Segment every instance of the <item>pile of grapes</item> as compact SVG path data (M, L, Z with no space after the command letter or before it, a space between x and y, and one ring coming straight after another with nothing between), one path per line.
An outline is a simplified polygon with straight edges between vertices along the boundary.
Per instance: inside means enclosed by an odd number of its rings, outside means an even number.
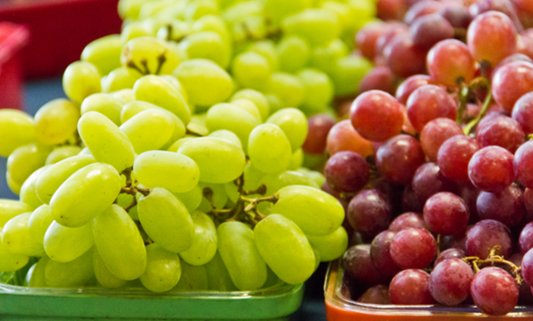
M244 291L260 289L280 283L299 284L308 279L321 261L331 261L343 255L349 240L342 223L346 215L340 201L320 189L326 178L320 173L303 167L304 154L301 148L308 134L308 114L331 112L333 96L355 96L360 79L374 66L367 58L349 54L353 49L355 32L376 15L374 0L349 2L265 0L252 1L210 0L120 0L119 12L125 20L122 34L103 37L86 46L79 61L72 63L63 74L63 88L68 99L56 99L42 106L34 118L15 110L0 110L0 156L8 157L6 178L11 189L20 196L20 201L0 200L0 282L33 287L78 288L82 287L143 288L156 292L191 290Z
M347 221L344 225L350 233L350 246L343 258L345 294L362 303L409 305L475 305L487 315L506 315L518 305L533 304L533 191L533 112L533 28L533 1L480 0L470 4L459 1L414 1L384 0L378 2L378 17L397 19L403 17L403 22L381 22L367 25L356 35L360 53L378 65L361 82L359 95L351 105L349 119L335 124L324 115L310 117L310 136L316 136L311 146L304 145L304 150L312 154L327 149L331 156L323 171L328 182L322 188L338 198L347 207ZM397 87L399 78L407 78Z

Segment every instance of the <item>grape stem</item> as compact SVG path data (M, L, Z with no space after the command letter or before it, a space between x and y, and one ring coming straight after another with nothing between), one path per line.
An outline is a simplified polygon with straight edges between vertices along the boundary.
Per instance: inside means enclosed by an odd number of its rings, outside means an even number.
M186 135L190 135L199 137L203 137L205 136L188 128L186 130Z
M464 82L461 82L461 88L459 92L459 98L460 102L456 118L457 125L462 123L464 114L466 110L467 103L468 97L470 93L470 86L466 86Z
M479 78L476 78L473 82L480 78L483 78L483 83L479 83L485 85L487 89L487 95L484 102L481 110L478 116L473 120L468 123L463 129L465 135L469 135L472 130L480 121L486 114L490 106L490 104L492 100L492 95L491 86L487 79L483 77L479 77Z
M437 252L436 257L438 258L441 252L441 234L437 234L436 242L437 248Z
M489 255L487 259L483 260L478 257L473 256L467 257L462 258L463 261L469 264L473 267L474 272L476 273L480 271L480 266L482 268L486 266L495 266L495 264L502 264L510 266L512 270L512 273L519 287L523 281L521 274L521 267L516 266L514 263L504 259L505 258L495 253L501 250L501 246L496 245L490 250Z

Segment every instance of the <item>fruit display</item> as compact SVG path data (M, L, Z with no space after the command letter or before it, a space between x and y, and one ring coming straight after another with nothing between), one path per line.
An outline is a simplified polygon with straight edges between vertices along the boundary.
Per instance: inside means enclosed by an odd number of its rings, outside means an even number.
M350 235L349 247L341 261L344 276L342 292L350 300L360 303L380 305L436 305L441 307L472 306L486 315L503 316L520 306L533 306L533 142L533 77L532 12L528 1L494 0L462 1L421 1L379 0L377 16L388 21L369 23L359 31L356 37L359 53L377 65L361 81L357 98L340 107L346 119L336 123L323 114L309 118L310 141L303 145L304 151L311 154L330 153L324 172L327 181L322 188L338 199L346 207L346 219L343 225ZM445 308L448 313L461 315L461 309Z
M121 34L104 37L88 44L77 61L64 70L62 86L67 97L53 100L41 107L34 117L16 110L0 110L0 156L7 157L7 183L13 192L20 195L20 200L0 199L0 282L31 287L72 288L145 288L153 292L200 290L229 291L252 291L281 283L298 284L308 280L320 262L338 259L348 247L348 235L342 224L346 213L340 201L319 188L326 182L322 173L303 167L304 158L314 159L302 151L303 144L311 144L307 116L325 112L333 114L333 97L356 96L359 82L373 66L371 60L352 54L355 32L375 17L375 1L310 1L120 0L118 10L125 23Z

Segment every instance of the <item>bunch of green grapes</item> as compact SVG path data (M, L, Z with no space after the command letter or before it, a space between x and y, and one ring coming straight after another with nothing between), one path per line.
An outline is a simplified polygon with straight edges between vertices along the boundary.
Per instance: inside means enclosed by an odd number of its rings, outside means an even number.
M371 64L362 58L348 55L355 31L373 18L374 1L294 1L120 0L119 12L125 20L123 33L98 39L85 47L80 60L71 64L63 74L63 87L68 99L56 99L43 106L34 117L15 110L0 110L0 156L8 158L6 181L21 200L0 200L0 273L28 270L24 284L33 287L142 287L155 292L194 290L256 290L282 282L295 285L308 279L321 261L337 259L347 249L348 235L342 226L345 210L338 200L320 189L325 180L322 174L303 167L304 154L301 148L308 133L307 116L330 109L332 97L352 94Z

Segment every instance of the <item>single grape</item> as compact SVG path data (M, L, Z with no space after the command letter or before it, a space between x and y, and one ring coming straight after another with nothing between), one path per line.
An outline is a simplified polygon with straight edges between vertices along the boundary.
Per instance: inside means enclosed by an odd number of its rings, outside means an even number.
M391 207L386 198L382 193L376 190L365 190L356 195L350 202L347 211L347 217L352 227L356 230L372 237L387 229L392 219Z
M369 167L365 159L360 155L354 152L348 151L340 152L331 157L326 164L324 174L330 187L336 191L348 193L354 193L358 191L367 184L369 177Z
M389 296L392 304L401 305L427 305L435 303L435 302L429 290L429 283L430 275L426 272L422 270L412 269L406 269L397 274L392 280L389 286Z
M477 151L472 157L469 163L468 170L470 180L476 187L484 191L492 193L497 193L502 191L508 187L515 179L513 169L513 164L514 156L510 152L503 148L496 146L488 146Z
M436 301L444 305L453 306L457 305L464 301L470 294L470 284L474 276L472 269L469 265L460 259L453 258L444 260L443 262L435 266L435 267L431 273L429 281L429 289L431 294Z
M527 62L517 61L518 62L513 62L499 68L493 76L492 87L492 91L495 101L508 111L512 111L515 104L521 96L529 92L533 91L533 64Z
M457 192L457 185L442 175L438 166L434 163L425 163L418 168L413 178L411 185L419 201L423 203L433 195L439 192Z
M393 183L404 185L410 183L418 167L424 163L425 157L419 142L413 137L406 135L398 135L385 142L378 150L376 156L376 164L379 172L384 178Z
M476 256L482 259L486 259L489 255L492 248L496 246L500 246L500 250L496 253L504 257L509 257L512 252L511 234L508 228L503 224L494 220L486 219L488 220L483 220L475 224L467 233L466 248L468 256Z
M452 25L444 18L438 14L429 14L415 19L410 27L410 34L413 39L413 43L418 46L429 49L442 40L453 38L454 32Z
M370 250L370 254L373 265L380 271L383 275L392 277L397 274L401 270L396 265L392 259L390 252L390 246L394 237L397 233L389 230L385 230L377 235L373 240L371 244Z
M424 209L424 219L430 230L438 234L447 235L455 235L465 231L469 220L469 212L467 204L460 197L448 192L440 192L430 197L425 204Z
M344 254L343 259L343 266L345 273L352 281L365 284L365 285L372 286L380 284L385 284L387 279L373 264L370 255L370 244L362 244L350 247Z
M513 154L525 141L525 135L519 123L513 119L504 115L501 115L494 113L483 119L483 121L478 124L478 128L476 130L476 139L482 147L493 145L503 147Z
M406 78L418 74L425 73L425 61L427 52L414 44L412 38L408 35L403 34L395 37L384 49L384 55L387 65L396 76L402 78Z
M422 269L427 267L434 260L437 250L436 241L429 231L424 229L412 228L400 230L396 235L390 247L390 253L392 258L396 265L402 269L414 269L418 268Z
M458 6L450 5L452 6L447 6L443 8L439 11L439 14L449 21L451 25L455 28L460 28L467 29L473 18L468 9L468 8L462 6Z
M458 136L453 136L444 142L439 149L437 156L437 164L439 167L442 174L449 179L455 182L469 182L468 171L468 164L475 152L480 149L479 144L472 138L462 135L456 135Z
M457 88L462 83L468 84L474 78L476 70L476 63L467 46L463 43L454 39L439 41L429 52L427 59L427 67L430 74L433 79L449 88Z
M513 164L514 166L514 172L517 179L523 187L529 188L533 188L533 173L530 169L533 164L533 142L530 141L525 143L517 149L515 155Z
M470 292L476 306L484 313L493 316L505 315L513 310L517 304L519 293L517 284L513 277L501 268L493 267L487 267L479 271L474 277L470 286Z

